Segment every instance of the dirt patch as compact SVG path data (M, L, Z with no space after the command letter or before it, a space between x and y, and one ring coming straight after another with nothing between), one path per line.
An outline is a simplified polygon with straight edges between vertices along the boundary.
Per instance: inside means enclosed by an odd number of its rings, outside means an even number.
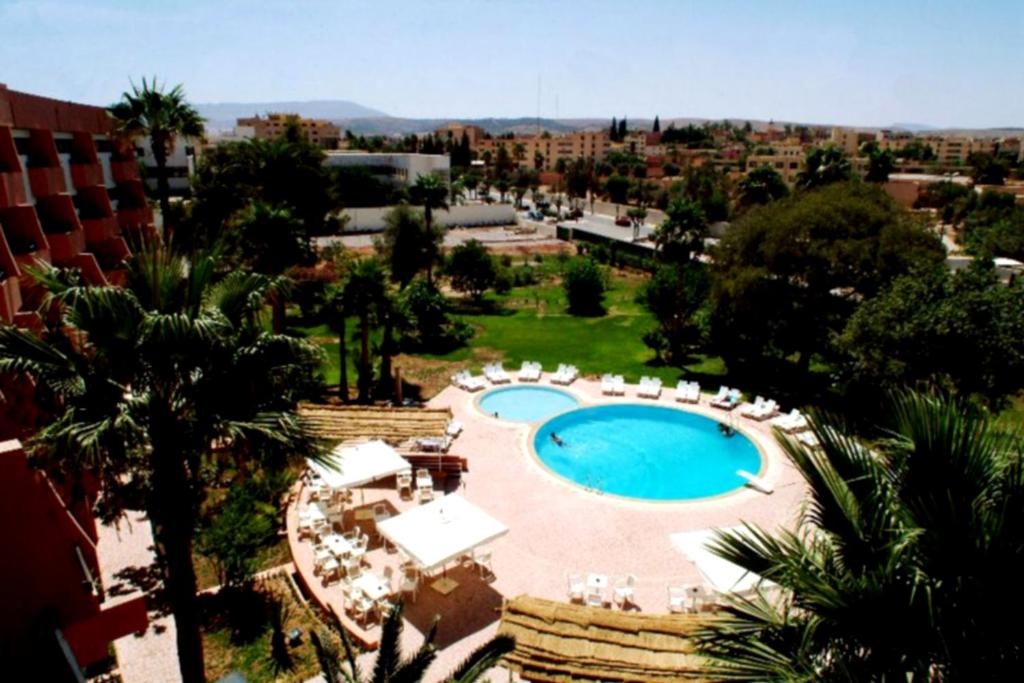
M452 375L466 367L504 359L504 352L488 348L472 349L469 358L458 361L449 361L437 359L430 359L404 354L400 354L394 358L394 367L400 368L403 381L420 387L421 400L427 400L438 394L450 383Z

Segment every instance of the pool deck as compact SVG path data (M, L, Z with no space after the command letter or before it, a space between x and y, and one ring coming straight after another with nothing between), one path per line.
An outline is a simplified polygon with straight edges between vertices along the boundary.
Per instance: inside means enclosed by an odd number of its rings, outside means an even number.
M535 424L505 422L483 414L474 402L478 396L450 386L429 401L429 407L449 407L465 428L450 450L469 459L469 472L463 475L457 491L509 527L510 532L490 545L496 577L486 582L467 568L449 569L448 576L459 582L459 587L445 597L426 584L421 587L418 600L406 607L405 648L416 648L433 614L441 614L438 657L426 680L440 680L472 650L496 632L502 600L522 594L557 600L566 600L566 572L606 574L612 579L629 574L636 575L635 601L638 611L665 613L668 583L704 583L695 566L670 544L671 533L734 526L745 521L770 529L793 526L805 492L804 482L777 445L769 425L743 418L734 410L733 424L759 446L767 464L762 476L776 488L770 496L746 488L713 499L691 502L638 502L592 492L556 477L535 459L528 445ZM583 406L620 403L644 403L677 407L723 421L727 413L706 405L706 395L700 405L676 404L673 389L664 390L659 401L635 397L636 385L627 385L625 397L602 396L598 381L579 379L568 387L556 386L575 395ZM325 588L311 576L312 544L296 539L294 505L288 515L289 537L299 572L308 577L313 598L343 614L341 590L336 582ZM397 513L416 505L395 495L393 480L356 491L356 501L368 506L383 500ZM372 545L368 558L375 571L398 564L398 556ZM359 628L358 634L372 644L379 635L379 627ZM538 385L552 386L546 373Z

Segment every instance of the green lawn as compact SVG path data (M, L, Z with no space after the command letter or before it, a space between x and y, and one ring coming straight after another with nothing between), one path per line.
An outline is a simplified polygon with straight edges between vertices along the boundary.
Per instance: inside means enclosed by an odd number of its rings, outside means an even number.
M584 375L623 374L627 382L635 382L643 375L656 376L672 387L680 377L698 375L707 384L725 376L725 365L719 357L699 355L684 369L655 364L653 353L642 343L642 335L656 325L653 318L634 298L644 278L635 274L613 273L605 300L607 314L600 317L578 317L567 314L564 292L557 281L557 270L551 259L535 270L546 279L538 285L513 288L508 294L488 296L484 305L456 301L455 316L473 325L476 333L468 345L447 354L406 356L402 362L404 377L410 382L423 384L427 397L439 388L437 369L458 366L478 371L484 363L501 359L508 370L516 368L525 360L540 361L547 371L554 371L559 363L574 363ZM327 354L323 371L328 386L339 382L338 344L336 335L325 325L307 325L295 320L289 328L292 332L315 339ZM354 384L359 342L350 335L348 363L350 385ZM348 334L356 336L359 323L354 318L347 323ZM446 382L447 372L440 375Z

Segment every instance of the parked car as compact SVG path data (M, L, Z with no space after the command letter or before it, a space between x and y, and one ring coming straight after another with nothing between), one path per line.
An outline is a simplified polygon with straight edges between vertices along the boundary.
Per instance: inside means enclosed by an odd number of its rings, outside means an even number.
M630 220L624 216L620 216L615 219L615 225L625 227L630 227Z

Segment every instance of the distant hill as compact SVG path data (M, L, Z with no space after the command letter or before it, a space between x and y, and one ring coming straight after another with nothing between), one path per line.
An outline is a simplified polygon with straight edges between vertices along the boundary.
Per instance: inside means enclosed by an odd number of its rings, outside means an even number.
M316 100L308 101L257 102L249 103L226 102L195 104L196 109L206 121L207 128L217 130L227 130L234 127L238 118L260 115L264 115L269 112L294 113L304 117L333 120L368 117L387 117L386 113L346 100Z

